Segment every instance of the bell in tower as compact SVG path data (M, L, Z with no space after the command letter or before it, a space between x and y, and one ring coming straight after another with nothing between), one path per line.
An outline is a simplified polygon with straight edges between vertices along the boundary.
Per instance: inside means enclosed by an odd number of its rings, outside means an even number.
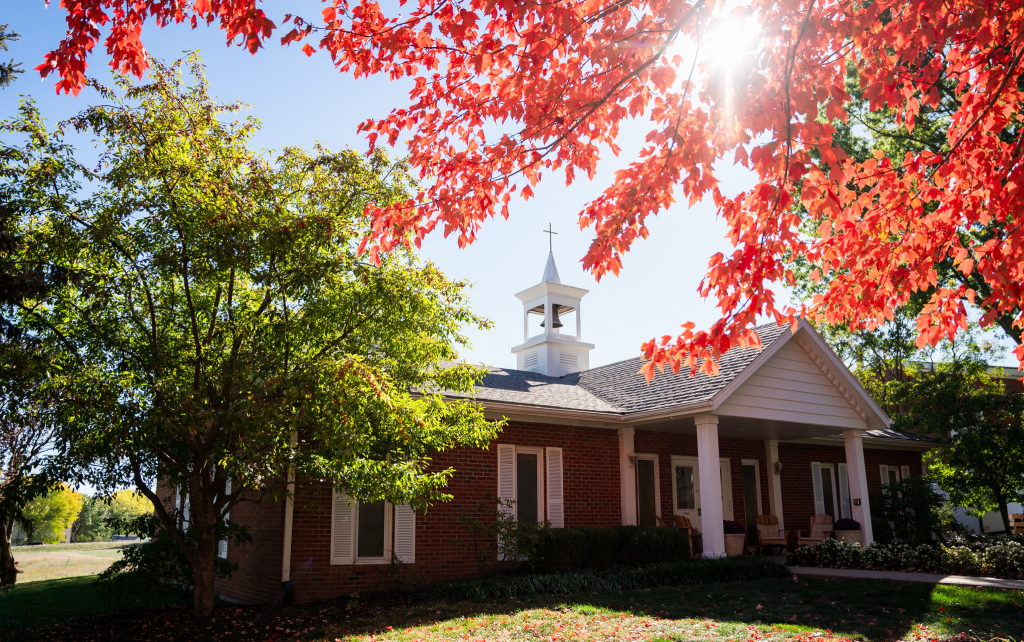
M541 283L516 294L524 309L524 342L511 350L517 357L517 369L530 371L557 377L589 369L589 353L595 346L582 341L580 308L581 300L588 292L584 289L561 284L553 256L550 250ZM560 318L575 311L575 328L564 334L565 325ZM540 325L541 332L531 336L530 317L535 314L542 318ZM552 234L551 230L544 230Z

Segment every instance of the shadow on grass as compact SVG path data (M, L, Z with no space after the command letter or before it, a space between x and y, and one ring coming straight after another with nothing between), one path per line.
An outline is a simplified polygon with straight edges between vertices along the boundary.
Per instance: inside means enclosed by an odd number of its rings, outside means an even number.
M94 584L95 576L74 577L23 583L19 583L12 589L0 593L0 640L21 639L24 631L40 626L92 615L116 612L122 609L108 605L98 595ZM145 607L165 606L168 602L156 602Z

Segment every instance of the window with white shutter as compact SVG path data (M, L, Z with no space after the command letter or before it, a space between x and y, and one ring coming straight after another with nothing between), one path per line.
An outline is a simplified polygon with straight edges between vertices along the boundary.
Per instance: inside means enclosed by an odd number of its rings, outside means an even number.
M350 565L354 563L354 536L353 527L354 521L353 516L355 507L354 503L350 503L348 496L334 489L332 493L332 516L330 565Z
M841 462L838 466L839 487L840 495L840 509L842 518L851 518L851 506L848 473L847 464Z
M562 461L562 448L548 447L545 451L547 491L547 519L553 528L564 528L564 523L563 466Z
M901 479L905 480L909 478L910 476L910 467L908 466L901 466Z
M821 475L821 464L818 462L811 462L812 472L812 479L815 508L815 514L825 514L825 509L824 494Z
M414 509L407 504L399 504L394 506L394 554L397 561L403 564L413 564L415 560L415 524L416 518Z

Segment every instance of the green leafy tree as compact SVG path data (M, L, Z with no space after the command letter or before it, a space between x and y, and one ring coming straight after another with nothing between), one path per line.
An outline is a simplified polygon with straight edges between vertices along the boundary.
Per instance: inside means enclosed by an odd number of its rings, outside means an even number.
M13 585L18 578L11 540L15 523L23 518L23 508L38 495L50 491L54 486L52 471L41 468L44 456L52 446L56 425L49 403L45 372L37 345L14 332L7 333L0 329L0 587Z
M947 351L947 362L934 365L931 372L916 379L908 392L908 413L896 418L895 427L937 437L941 449L930 463L929 470L954 505L963 506L979 516L990 510L1000 512L1005 528L1009 531L1007 502L1024 502L1024 395L1008 393L1003 385L989 375L984 352L975 345Z
M73 541L78 542L91 542L108 541L115 532L108 522L111 518L111 507L101 496L84 497L82 509L73 529Z
M24 72L21 68L21 63L16 63L13 59L6 63L0 62L0 88L5 88L11 84L17 75ZM8 42L19 40L21 36L17 33L7 31L9 24L4 24L0 26L0 51L8 51Z
M253 152L248 146L257 121L229 121L237 106L213 102L196 56L185 62L158 66L144 85L120 79L119 93L96 87L110 104L89 109L51 133L30 101L23 105L19 117L2 125L5 141L21 135L24 143L0 147L0 179L25 203L21 250L27 260L43 256L70 276L50 291L45 305L23 301L17 319L46 344L61 387L59 459L103 490L131 483L154 504L156 518L187 563L194 582L194 614L205 617L213 611L216 549L227 513L243 499L286 492L287 471L335 485L360 501L408 502L419 508L450 497L444 490L453 470L431 466L435 453L460 446L486 446L499 430L473 401L447 402L439 391L470 391L482 370L456 363L464 325L488 325L469 310L465 283L452 281L405 249L379 255L379 264L363 260L356 245L366 230L362 212L371 204L405 202L414 187L404 167L383 155L288 148L274 155ZM90 134L102 148L99 168L81 166L62 136L68 128ZM177 507L157 501L157 480L189 498L189 531L182 532ZM194 81L182 78L186 64Z
M115 492L111 497L109 502L111 519L121 522L129 522L141 516L153 513L154 509L153 503L146 497L140 493L131 490L123 489Z
M48 493L34 498L23 508L21 521L30 540L37 539L47 543L56 543L61 542L65 532L77 519L83 507L83 496L62 484L59 488Z

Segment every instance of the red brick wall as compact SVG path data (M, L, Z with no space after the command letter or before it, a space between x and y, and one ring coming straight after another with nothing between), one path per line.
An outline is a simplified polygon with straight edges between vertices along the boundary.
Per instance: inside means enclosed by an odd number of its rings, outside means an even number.
M618 438L615 430L511 422L489 449L460 449L438 455L433 469L456 468L447 488L454 500L431 507L426 515L416 515L416 563L409 566L374 565L330 566L330 487L317 483L298 482L295 497L292 556L292 577L296 602L306 602L350 592L383 589L397 582L415 579L437 581L475 575L478 570L470 536L465 532L460 516L471 512L489 494L497 494L497 456L495 444L504 443L526 446L563 448L563 469L564 514L566 528L588 524L609 526L621 524L619 493ZM233 547L228 558L242 566L230 580L218 583L218 590L227 597L249 601L271 601L279 591L283 506L277 503L273 512L252 515L253 543L245 547Z
M330 487L300 480L296 489L291 569L296 602L307 602L356 591L380 590L404 581L439 581L476 575L477 569L471 538L465 531L460 517L497 490L496 443L563 448L565 523L567 527L586 525L614 526L621 523L618 437L615 430L511 422L489 449L460 449L437 456L433 469L455 468L447 490L455 499L431 507L426 515L416 516L416 563L408 566L374 565L331 566L329 562L330 534ZM254 540L249 546L229 548L229 559L241 566L231 579L218 583L218 591L228 598L248 602L270 602L279 596L284 505L269 499L260 504L244 504L232 513L233 520L250 526ZM843 447L780 444L784 514L789 528L806 526L813 511L810 461L837 463L846 461ZM671 455L697 456L696 436L639 430L635 434L635 452L659 454L662 515L672 513ZM719 443L720 455L731 460L734 518L744 520L742 458L759 461L762 512L769 512L769 473L764 442L722 438ZM880 492L878 464L909 465L913 475L920 475L921 453L865 449L871 492Z
M811 462L830 463L834 465L835 474L839 474L837 464L846 462L846 455L844 446L825 446L802 444L779 443L779 460L783 465L781 477L783 513L786 530L807 530L815 510L814 505ZM909 466L912 477L921 476L921 466L922 456L920 452L911 451L874 449L865 447L864 454L869 495L881 493L880 465ZM835 488L838 494L838 480Z

